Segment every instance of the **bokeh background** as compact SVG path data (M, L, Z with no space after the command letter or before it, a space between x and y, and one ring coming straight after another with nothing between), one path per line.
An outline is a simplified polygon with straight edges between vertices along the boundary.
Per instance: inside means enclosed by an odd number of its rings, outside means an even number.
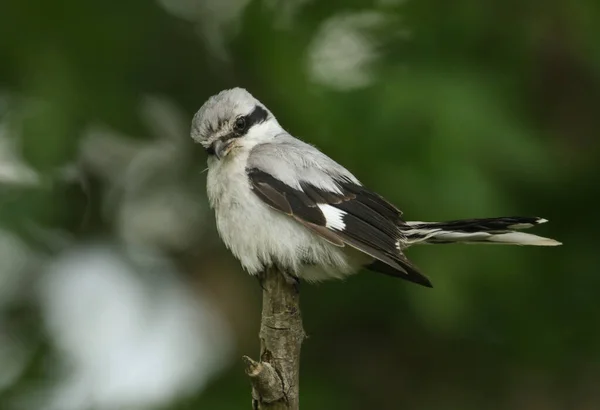
M12 410L250 409L250 393L240 356L257 354L261 291L255 280L245 274L219 241L205 194L205 154L189 139L190 118L209 96L227 87L244 86L266 104L290 132L314 144L354 172L364 183L397 204L411 220L436 220L509 215L543 216L551 221L536 232L565 242L561 248L488 247L452 245L411 249L407 254L432 278L434 290L366 271L341 282L302 286L303 319L309 336L302 353L301 400L304 409L599 409L600 401L600 277L598 200L600 193L600 3L596 1L350 0L171 0L89 1L1 0L0 5L0 408Z

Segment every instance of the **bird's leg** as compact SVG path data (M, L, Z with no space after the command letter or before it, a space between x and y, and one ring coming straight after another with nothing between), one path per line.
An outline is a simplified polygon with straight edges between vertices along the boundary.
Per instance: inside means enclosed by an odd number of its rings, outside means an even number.
M282 269L283 270L280 270L285 279L287 284L293 287L296 293L299 293L299 289L300 281L298 277L291 273L287 271Z
M255 275L256 279L257 278L259 285L264 292L266 290L264 286L264 281L266 277L266 269L264 269Z
M298 277L284 269L278 267L277 270L284 277L285 281L288 285L292 286L297 293L299 293L299 288L300 280ZM257 279L262 290L266 290L264 284L264 280L266 279L267 271L267 267L255 275Z

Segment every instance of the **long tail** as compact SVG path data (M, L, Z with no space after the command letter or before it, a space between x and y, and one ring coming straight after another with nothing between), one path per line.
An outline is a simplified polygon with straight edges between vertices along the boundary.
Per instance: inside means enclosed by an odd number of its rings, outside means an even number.
M522 229L526 229L547 222L547 219L532 217L499 217L493 218L470 219L441 222L421 222L417 221L407 222L410 228L403 230L407 245L418 244L473 243L485 243L542 246L556 246L562 244L552 239L516 231Z

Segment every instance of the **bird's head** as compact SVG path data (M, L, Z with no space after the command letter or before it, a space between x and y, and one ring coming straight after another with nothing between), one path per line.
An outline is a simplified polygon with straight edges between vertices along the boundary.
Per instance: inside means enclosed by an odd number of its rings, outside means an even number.
M209 154L220 160L233 153L249 149L260 142L266 142L282 131L276 119L267 108L243 88L233 88L219 93L209 98L195 115L192 122L191 135L194 140L202 145Z

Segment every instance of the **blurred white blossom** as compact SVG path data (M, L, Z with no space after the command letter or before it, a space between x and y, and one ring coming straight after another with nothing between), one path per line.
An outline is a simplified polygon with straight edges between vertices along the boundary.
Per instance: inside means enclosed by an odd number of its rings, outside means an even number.
M89 245L71 250L50 263L39 285L40 302L50 337L60 355L61 363L66 365L44 408L55 410L138 408L161 406L180 396L195 393L217 372L226 364L232 350L232 340L228 326L209 302L192 293L177 278L175 269L170 263L158 257L134 262L124 256L115 248L105 245Z
M245 9L251 0L205 0L201 1L187 0L157 0L158 4L162 6L166 11L180 18L197 23L197 32L215 58L225 60L229 59L229 53L226 45L228 41L236 35L239 30L241 18Z
M191 160L189 153L189 122L175 105L167 100L148 96L140 104L141 115L156 136L152 141L141 141L120 134L104 127L95 126L88 131L81 144L81 157L83 162L110 187L104 207L107 218L115 221L118 234L129 245L175 250L183 250L193 245L205 230L206 202L198 187L186 185L185 179L192 175L188 167ZM200 167L198 167L198 181L200 181Z
M0 362L2 365L0 373L0 391L13 385L22 373L33 352L33 347L25 340L23 340L16 334L6 327L0 315Z
M3 315L3 309L18 298L23 292L24 286L27 282L28 275L26 271L32 264L36 257L27 245L13 233L0 228L0 365L0 391L12 385L22 372L32 352L32 347L30 343L19 336L19 329L13 329L6 321Z
M0 229L0 308L11 302L18 293L20 288L24 282L26 268L30 267L35 258L35 256L28 246L17 236L13 233L4 229Z
M191 0L156 0L161 7L171 14L185 20L197 23L196 30L199 36L215 59L227 61L231 57L227 45L239 32L244 12L252 0L205 0L201 1ZM296 16L301 8L308 3L316 0L257 0L262 4L259 6L270 8L273 17L272 24L275 29L290 29Z
M9 114L7 107L8 103L5 101L0 101L0 183L7 184L30 185L37 185L40 181L39 175L29 166L23 161L18 151L18 137L14 117ZM8 99L7 96L2 99Z
M273 11L276 20L274 22L277 28L284 29L291 29L295 19L301 8L307 4L316 0L263 0Z
M348 90L360 88L367 86L373 81L372 64L379 56L376 40L368 31L383 25L387 20L384 14L376 11L362 11L364 12L339 14L325 21L315 35L313 40L308 49L307 61L309 74L314 82L339 90Z
M45 174L41 174L23 160L21 153L24 123L46 112L52 107L52 103L46 100L30 97L24 97L17 94L11 95L0 93L0 184L23 186L34 186L38 188L60 181L77 182L81 183L80 170L72 163L67 163L52 170L47 170Z

